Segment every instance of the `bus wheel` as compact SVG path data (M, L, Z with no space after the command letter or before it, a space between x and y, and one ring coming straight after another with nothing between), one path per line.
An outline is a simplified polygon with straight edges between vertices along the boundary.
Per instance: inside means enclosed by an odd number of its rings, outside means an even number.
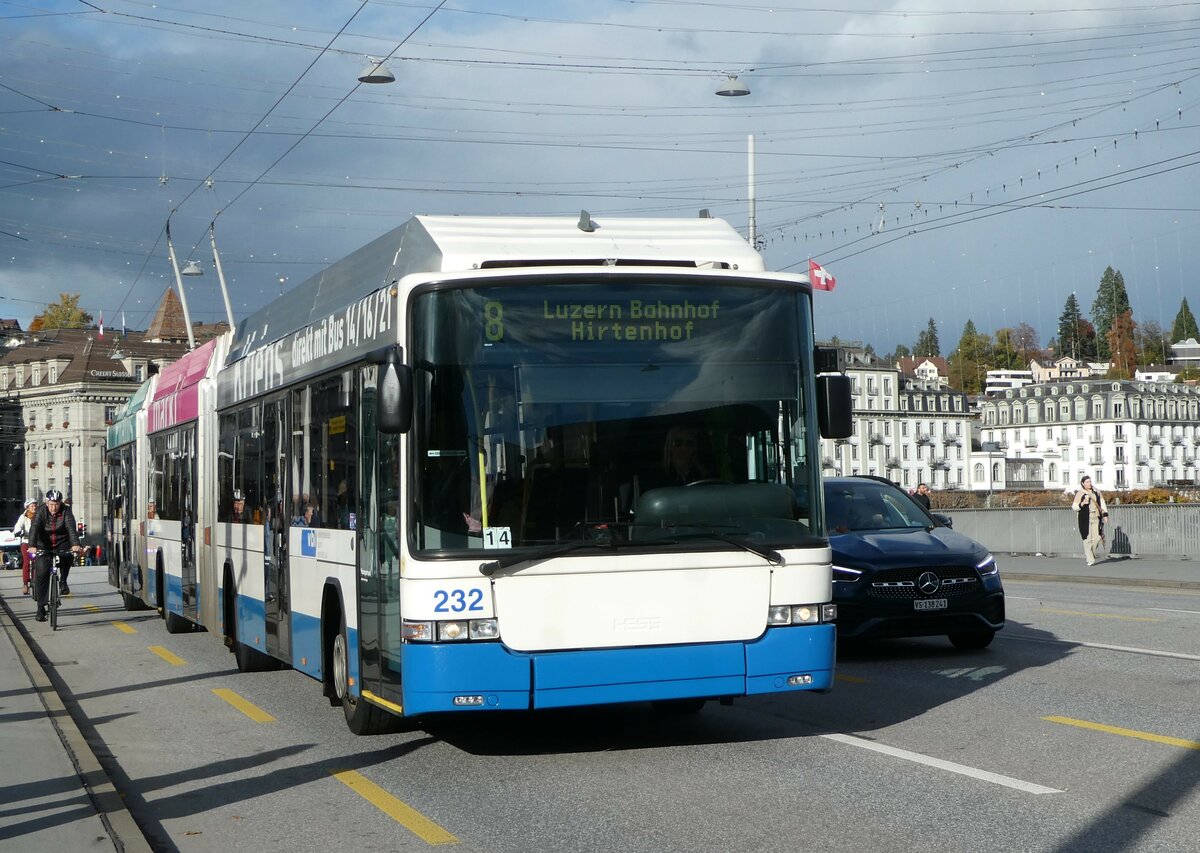
M390 730L394 719L390 714L360 698L352 695L349 687L348 644L344 616L341 621L339 633L334 637L331 658L334 690L341 704L348 727L355 735L369 735L385 733Z

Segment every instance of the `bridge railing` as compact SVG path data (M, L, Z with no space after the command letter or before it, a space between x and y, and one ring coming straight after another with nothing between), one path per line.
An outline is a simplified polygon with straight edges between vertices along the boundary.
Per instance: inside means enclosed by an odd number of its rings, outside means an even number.
M952 518L954 529L978 541L996 553L1066 555L1083 553L1076 514L1068 507L957 509L939 511ZM1166 504L1116 505L1109 503L1110 516L1104 532L1107 548L1112 555L1200 558L1200 504Z

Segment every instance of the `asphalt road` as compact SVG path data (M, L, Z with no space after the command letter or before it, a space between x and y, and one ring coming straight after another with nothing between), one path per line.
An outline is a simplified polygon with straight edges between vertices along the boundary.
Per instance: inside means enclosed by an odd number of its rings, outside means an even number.
M292 671L241 676L220 641L204 632L169 636L154 612L125 613L100 569L76 569L60 632L26 623L83 730L154 849L191 851L424 850L449 843L464 851L877 851L1195 851L1200 824L1200 590L1006 580L1009 623L988 650L959 653L943 639L897 641L841 650L837 686L830 694L747 700L674 719L637 706L519 715L471 715L375 738L353 737L312 680Z

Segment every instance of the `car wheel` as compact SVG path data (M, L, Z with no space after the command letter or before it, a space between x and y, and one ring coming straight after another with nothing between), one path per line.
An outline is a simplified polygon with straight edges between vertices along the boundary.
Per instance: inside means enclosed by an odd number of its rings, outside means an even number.
M956 648L966 650L977 650L985 648L993 641L996 631L989 631L959 632L949 634L948 639Z

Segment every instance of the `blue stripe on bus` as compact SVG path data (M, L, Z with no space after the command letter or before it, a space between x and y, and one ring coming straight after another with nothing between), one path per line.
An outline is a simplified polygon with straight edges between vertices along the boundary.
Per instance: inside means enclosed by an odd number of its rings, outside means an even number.
M501 643L407 644L401 647L404 709L410 715L440 711L545 708L662 699L729 696L829 688L833 680L835 636L833 625L769 629L755 642L524 654L508 650ZM483 706L455 706L454 696L484 696ZM788 675L811 674L812 685L802 688L787 685Z
M321 623L319 617L293 612L291 618L291 635L292 667L318 680L322 678L321 659Z

